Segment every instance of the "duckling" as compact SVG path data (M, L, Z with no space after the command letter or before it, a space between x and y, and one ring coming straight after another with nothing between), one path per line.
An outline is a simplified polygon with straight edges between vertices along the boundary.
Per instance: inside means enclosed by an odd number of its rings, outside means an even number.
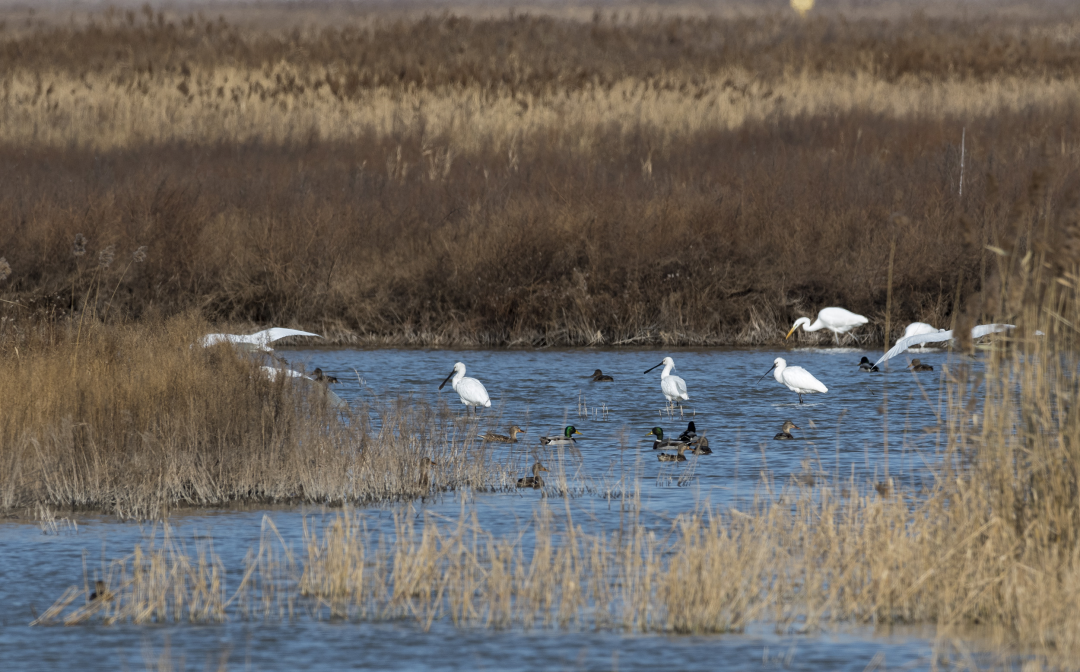
M314 380L328 384L336 384L340 382L337 378L331 375L324 374L321 368L316 368L313 373L313 378Z
M512 425L509 430L509 436L492 433L486 433L480 436L484 441L503 443L517 443L517 435L520 433L526 433L526 431L515 425Z
M783 425L781 431L774 436L774 440L791 440L796 438L790 434L790 429L801 429L791 421L787 420Z
M105 583L101 580L97 580L95 583L95 591L89 596L89 600L92 601L99 599L106 600L112 598L106 587Z
M860 371L871 372L878 372L881 370L879 368L869 361L867 357L863 356L860 361L859 366Z
M572 435L583 435L573 426L568 426L564 428L563 436L559 437L554 437L548 436L540 437L541 444L546 445L576 445L576 442Z
M695 455L706 455L714 453L709 446L707 437L702 436L690 443L690 452Z
M596 369L592 375L586 377L591 379L591 382L613 382L613 378L609 375L604 374L600 369Z
M686 444L680 444L677 449L677 454L674 455L666 453L662 453L658 454L658 460L662 462L683 462L687 460L684 453L687 448Z
M429 473L430 467L437 466L437 463L428 457L421 457L420 466L420 473L419 484L421 487L428 488L431 484L431 479Z
M917 372L921 372L932 371L934 370L932 365L922 364L919 359L913 359L909 368L913 371Z
M674 449L681 445L685 447L686 443L675 439L665 439L663 429L660 427L655 427L645 436L652 436L656 437L653 443L653 449Z
M538 461L534 463L532 469L533 475L518 479L517 483L517 487L531 487L537 489L543 487L544 482L539 472L550 472L547 468Z
M696 426L694 421L690 421L687 428L683 433L679 435L678 440L687 443L692 443L697 436L696 431Z

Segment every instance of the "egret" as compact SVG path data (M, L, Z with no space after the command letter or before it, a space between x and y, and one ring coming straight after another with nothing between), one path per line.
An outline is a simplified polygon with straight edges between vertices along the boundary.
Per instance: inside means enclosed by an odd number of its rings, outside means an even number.
M933 366L924 364L923 365L919 359L913 359L909 367L909 369L915 372L919 372L934 371Z
M565 427L563 435L558 437L548 436L541 437L540 441L542 445L577 445L573 435L579 435L583 436L573 425Z
M909 336L898 340L891 349L875 362L874 366L879 366L884 362L904 352L913 346L931 342L939 342L952 340L954 335L952 330L922 334ZM987 324L973 327L970 334L973 340L992 334L1015 328L1015 325L1007 324Z
M801 429L791 421L787 420L783 425L781 431L774 436L774 440L791 440L795 438L790 432L791 429Z
M813 332L823 329L827 329L833 332L836 345L840 345L838 335L847 333L855 328L868 323L868 318L838 307L828 307L820 310L815 321L811 323L809 318L804 317L798 318L785 337L786 341L801 325L804 331Z
M225 334L219 333L209 334L203 337L201 344L205 347L209 347L218 343L226 342L242 348L263 352L272 352L271 343L289 336L306 336L322 338L319 334L292 329L282 328L271 328L248 335Z
M467 409L481 406L490 407L491 403L485 387L477 379L465 377L466 366L462 363L457 361L451 373L440 385L438 389L441 390L447 383L452 381L452 387L459 395L462 404L466 405Z
M486 441L502 443L517 443L517 435L526 431L515 425L514 425L509 428L509 436L487 432L480 437Z
M668 461L675 462L685 462L687 459L684 454L688 446L684 444L680 444L677 449L677 454L673 455L665 453L658 454L658 460L664 462Z
M685 382L681 377L670 375L670 371L675 367L672 357L665 357L661 363L643 372L646 374L661 366L664 367L661 374L661 390L668 402L677 402L681 400L689 400Z
M687 445L686 443L677 439L668 439L664 438L664 433L662 427L654 427L645 435L655 437L652 448L655 450L671 449Z
M534 463L532 469L533 475L524 477L517 480L517 487L531 487L537 489L543 487L544 483L543 479L540 475L540 472L547 472L551 471L548 469L538 461Z
M880 370L877 366L871 363L866 356L862 356L859 366L860 371L873 372L879 372Z
M772 367L762 377L775 370L774 375L775 380L799 395L799 403L803 403L802 395L813 393L828 393L828 388L802 367L794 366L788 366L783 358L776 358Z
M592 375L586 377L591 379L591 382L613 382L613 378L609 375L604 374L600 369L596 369Z

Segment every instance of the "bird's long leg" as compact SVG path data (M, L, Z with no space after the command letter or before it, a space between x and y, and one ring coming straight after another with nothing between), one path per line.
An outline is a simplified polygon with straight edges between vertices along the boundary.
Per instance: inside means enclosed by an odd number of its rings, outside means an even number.
M803 394L799 393L799 403L801 404L805 403L803 401L802 395Z
M834 331L834 336L835 343L838 347L840 344L837 332Z

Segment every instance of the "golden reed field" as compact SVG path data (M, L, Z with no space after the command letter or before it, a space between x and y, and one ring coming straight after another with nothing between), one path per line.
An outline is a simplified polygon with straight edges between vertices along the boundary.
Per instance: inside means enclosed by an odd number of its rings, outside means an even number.
M537 13L446 11L278 10L267 15L231 8L218 16L118 9L54 15L8 10L0 36L0 250L12 270L0 286L5 316L16 321L78 317L88 308L117 321L194 311L207 321L307 326L341 343L465 345L754 344L777 342L795 317L838 304L870 317L869 342L884 338L890 251L894 249L892 326L915 320L952 325L956 306L987 283L988 250L1037 181L1044 209L1068 206L1076 185L1080 140L1080 12L1066 3L945 12L823 11L802 18L782 3L743 13L665 8ZM86 290L97 281L116 290L88 307ZM83 257L71 253L77 233L88 240ZM127 260L143 246L146 262L128 267Z

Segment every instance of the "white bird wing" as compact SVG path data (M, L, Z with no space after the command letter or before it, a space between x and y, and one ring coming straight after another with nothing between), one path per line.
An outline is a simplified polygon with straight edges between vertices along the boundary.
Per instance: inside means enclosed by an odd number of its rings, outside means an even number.
M878 366L889 359L896 357L915 345L920 345L926 343L947 341L953 339L953 334L952 330L943 330L932 333L918 334L899 339L894 346L875 362L874 366Z
M208 334L203 337L201 344L204 347L209 347L218 343L226 342L231 343L236 343L241 341L242 337L232 334L214 333L212 334Z
M785 383L801 390L810 390L822 393L828 393L828 388L810 373L801 367L795 366L785 368L783 375Z
M283 338L291 336L309 336L323 338L318 334L293 329L283 328L271 328L254 333L246 337L242 337L244 341L267 345Z
M979 325L973 328L972 327L971 335L972 339L977 339L993 333L999 333L1009 329L1015 328L1015 325L1007 324L988 324L986 325Z
M276 381L278 375L280 374L290 378L305 378L309 380L313 380L311 378L291 369L283 368L278 368L264 365L260 367L271 381Z
M487 390L481 382L474 378L465 377L460 380L455 389L463 401L472 405L490 406L490 400Z
M929 324L920 322L912 322L905 328L904 337L921 334L931 333L935 333L939 331L944 331L936 328Z
M688 400L687 388L685 382L681 377L669 375L661 380L661 385L662 391L665 395L678 397L685 400Z
M288 378L298 378L308 382L309 390L317 394L323 395L328 404L338 409L348 409L348 404L341 397L324 385L315 383L317 382L312 378L294 370L286 368L279 368L268 366L260 366L261 369L272 383L277 380L278 375L283 375Z

